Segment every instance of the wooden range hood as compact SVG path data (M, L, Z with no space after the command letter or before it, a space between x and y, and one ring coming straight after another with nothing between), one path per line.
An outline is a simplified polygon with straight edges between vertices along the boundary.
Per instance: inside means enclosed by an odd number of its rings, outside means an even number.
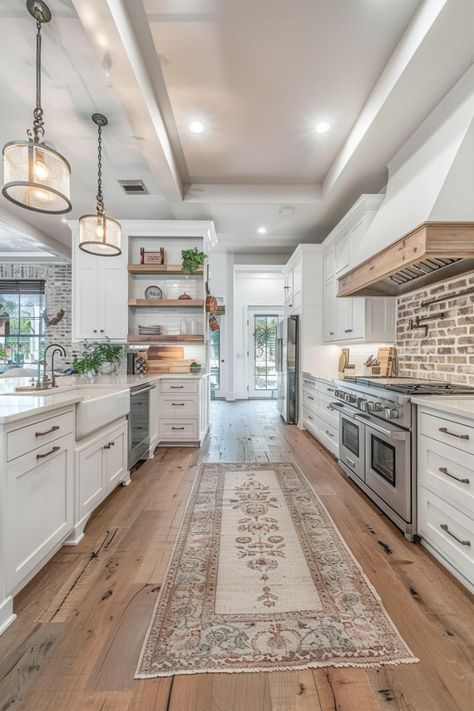
M474 222L424 222L415 229L348 272L338 279L338 297L361 296L397 296L474 269Z

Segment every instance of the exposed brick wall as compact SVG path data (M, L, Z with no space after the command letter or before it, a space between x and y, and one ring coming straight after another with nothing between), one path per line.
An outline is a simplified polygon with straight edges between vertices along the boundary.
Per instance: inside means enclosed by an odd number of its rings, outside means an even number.
M466 275L399 297L397 305L397 348L400 375L428 379L437 379L466 384L474 385L474 294L453 299L452 294L474 286L474 271ZM409 330L409 320L418 316L422 317L439 312L445 312L445 318L428 322L428 332L425 339L423 330ZM446 296L442 302L424 307L420 305L424 300Z
M68 355L67 361L71 360L72 352L71 320L72 312L72 283L71 264L61 264L47 263L43 264L25 263L1 263L0 264L0 279L45 279L45 306L48 316L54 316L62 308L65 312L63 319L56 325L46 327L45 332L46 344L53 343L58 343L64 347ZM57 363L61 362L62 358L56 358Z

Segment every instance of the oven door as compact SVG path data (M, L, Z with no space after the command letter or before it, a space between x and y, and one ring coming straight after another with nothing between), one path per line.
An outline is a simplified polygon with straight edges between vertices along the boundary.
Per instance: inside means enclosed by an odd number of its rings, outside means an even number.
M411 502L411 433L394 426L380 422L372 417L364 417L365 425L365 438L366 467L365 480L367 485L392 509L402 518L409 523L412 519Z
M340 415L339 426L339 460L348 468L352 471L364 482L365 460L365 424L357 419L357 414L352 412L349 408L339 408Z

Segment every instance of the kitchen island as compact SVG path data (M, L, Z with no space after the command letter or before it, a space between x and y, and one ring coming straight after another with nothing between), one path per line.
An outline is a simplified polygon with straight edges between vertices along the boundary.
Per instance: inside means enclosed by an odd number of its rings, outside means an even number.
M13 597L43 566L62 545L75 545L82 539L85 526L92 512L118 485L131 482L128 462L131 394L136 387L150 386L147 412L139 413L137 429L146 431L148 442L146 456L151 458L157 445L199 445L206 435L208 426L209 375L150 375L137 376L120 375L91 378L72 376L60 378L58 388L40 393L15 393L15 387L28 385L28 379L0 379L0 635L14 620Z

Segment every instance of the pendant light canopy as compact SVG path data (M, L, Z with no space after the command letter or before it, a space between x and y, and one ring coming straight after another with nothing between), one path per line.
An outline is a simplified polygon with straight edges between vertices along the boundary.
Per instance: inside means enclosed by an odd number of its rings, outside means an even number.
M98 185L96 198L97 202L96 213L82 216L79 221L80 231L80 237L79 246L81 250L99 256L116 256L121 254L121 226L116 220L106 217L102 191L102 129L108 122L104 115L96 113L92 115L92 121L98 126Z
M42 0L27 0L27 9L36 21L37 30L36 41L36 104L33 114L33 129L26 132L30 140L9 142L3 147L4 175L3 195L14 204L33 211L52 214L61 214L69 212L72 206L70 200L70 166L64 157L44 142L44 130L43 109L41 103L41 25L51 20L50 10Z

